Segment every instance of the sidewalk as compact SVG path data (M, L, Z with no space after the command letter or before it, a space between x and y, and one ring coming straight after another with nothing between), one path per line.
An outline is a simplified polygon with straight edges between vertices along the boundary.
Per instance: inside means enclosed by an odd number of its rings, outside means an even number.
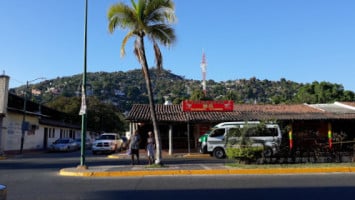
M189 164L188 159L196 159L209 157L209 155L196 153L177 153L171 156L166 154L165 151L163 158L183 157L187 160L186 164L173 164L165 165L161 167L145 165L124 165L102 166L89 167L84 170L82 166L60 169L59 174L63 176L74 176L97 177L121 177L144 176L178 176L201 175L227 175L260 174L300 174L323 173L355 173L355 167L319 167L305 168L301 167L295 168L290 167L288 168L263 168L245 169L232 167L228 166L223 163L209 163ZM109 158L120 159L126 159L129 157L124 154L116 154L108 156ZM146 159L143 153L141 157L142 160Z

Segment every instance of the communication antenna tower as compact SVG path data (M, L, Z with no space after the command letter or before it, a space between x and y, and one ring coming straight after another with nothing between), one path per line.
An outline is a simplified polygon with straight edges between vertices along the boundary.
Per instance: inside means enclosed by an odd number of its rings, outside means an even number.
M203 50L201 66L202 74L202 86L204 95L206 96L207 93L206 88L206 75L207 67L206 58L204 50Z

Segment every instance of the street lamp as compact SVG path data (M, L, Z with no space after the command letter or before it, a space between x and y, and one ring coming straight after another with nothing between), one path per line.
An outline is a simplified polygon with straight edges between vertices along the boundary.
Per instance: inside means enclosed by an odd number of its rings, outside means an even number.
M84 32L84 69L83 69L81 93L82 96L81 101L81 106L79 114L82 118L81 129L81 146L80 165L76 167L81 169L85 169L89 168L85 165L85 144L86 138L87 118L87 114L86 109L87 111L86 100L86 84L87 64L87 22L88 4L88 0L85 0L85 11Z
M26 121L27 103L27 95L28 91L29 83L39 80L43 80L47 78L41 77L33 80L29 81L26 82L26 86L24 94L24 100L23 113L23 117L21 131L22 129L21 140L20 153L21 155L23 151L24 141L25 131L27 131L29 127L29 123L27 122Z

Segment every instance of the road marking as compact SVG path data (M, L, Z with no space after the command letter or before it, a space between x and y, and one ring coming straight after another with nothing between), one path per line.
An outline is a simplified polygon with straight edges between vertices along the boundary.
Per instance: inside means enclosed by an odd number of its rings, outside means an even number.
M206 170L210 170L211 168L203 164L200 164L201 167Z

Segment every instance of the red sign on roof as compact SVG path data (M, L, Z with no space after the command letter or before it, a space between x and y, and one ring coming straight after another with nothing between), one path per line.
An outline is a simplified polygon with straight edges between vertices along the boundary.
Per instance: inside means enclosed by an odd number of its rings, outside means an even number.
M185 111L228 111L228 112L233 111L234 106L234 102L231 100L211 101L198 101L188 100L184 100L182 103L182 110Z

